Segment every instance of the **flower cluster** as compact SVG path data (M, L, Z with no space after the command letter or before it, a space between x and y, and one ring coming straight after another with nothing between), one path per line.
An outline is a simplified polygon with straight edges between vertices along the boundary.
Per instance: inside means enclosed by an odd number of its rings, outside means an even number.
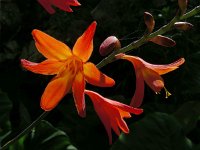
M72 90L74 101L78 114L82 117L86 117L85 94L89 96L94 106L94 108L100 119L104 125L109 137L109 143L112 143L112 129L118 136L120 133L120 129L125 133L129 133L129 129L124 119L125 118L130 118L132 114L138 115L142 113L144 109L137 108L141 106L143 100L145 83L156 93L160 92L162 88L165 89L167 98L170 94L165 87L163 78L160 76L176 69L185 62L184 58L181 58L174 62L167 65L151 64L139 57L124 54L120 52L121 45L118 39L114 36L108 37L101 45L99 51L102 56L107 55L113 51L119 51L113 56L117 59L127 60L132 63L136 74L136 86L135 93L130 103L130 106L104 97L94 91L86 90L86 83L89 83L95 86L104 87L111 87L115 85L115 81L100 71L93 63L88 61L93 51L93 39L95 32L97 23L94 21L89 26L83 34L78 38L73 47L72 50L65 44L59 41L39 30L33 29L32 33L38 51L47 59L39 63L31 62L22 58L21 62L23 67L32 72L45 75L55 75L46 87L41 98L41 108L45 111L50 111L58 105L62 98ZM81 4L76 0L38 0L41 5L51 14L56 11L50 5L54 5L63 10L68 12L72 12L71 6L78 6ZM171 39L162 35L158 35L154 37L146 40L166 47L173 47L176 43ZM144 20L147 27L148 35L154 30L155 22L153 17L149 12L144 12ZM174 28L186 30L192 27L191 23L177 22ZM183 14L186 9L186 4L179 0L179 5L181 5L181 10Z

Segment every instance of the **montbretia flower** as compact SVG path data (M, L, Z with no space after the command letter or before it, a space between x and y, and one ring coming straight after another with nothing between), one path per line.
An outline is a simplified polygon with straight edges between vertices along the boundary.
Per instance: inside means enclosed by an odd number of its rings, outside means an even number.
M162 75L172 71L176 69L181 65L183 64L185 60L184 58L180 58L180 59L170 64L162 65L151 64L138 57L134 56L131 56L123 54L120 54L116 55L116 58L121 59L125 59L129 61L133 64L135 70L136 76L136 86L135 93L131 101L130 105L134 107L139 107L142 103L142 102L144 95L144 80L148 86L155 92L157 93L160 92L161 89L164 88L166 92L166 98L170 95L171 95L164 86L164 81L162 77L159 75Z
M85 94L86 94L89 96L93 103L95 110L100 118L100 119L104 125L106 130L109 137L109 143L112 144L112 136L111 129L113 129L115 133L119 136L120 132L119 128L125 133L129 133L129 129L125 121L124 122L124 118L129 118L131 117L131 113L137 115L141 114L143 111L143 109L135 108L132 107L116 101L106 98L93 91L85 90Z
M72 6L80 6L81 4L76 0L38 0L38 1L45 9L49 14L51 14L55 13L55 11L52 6L53 5L64 11L69 12L73 12L73 10L69 7Z
M47 75L56 75L50 82L47 86L42 96L41 101L41 108L45 110L45 111L49 111L53 109L59 102L69 91L72 86L72 90L77 110L80 116L85 117L85 101L84 97L85 81L91 84L102 87L109 87L114 85L115 81L109 77L99 71L95 65L91 62L87 62L90 57L93 50L93 37L95 32L96 26L96 22L93 22L87 29L83 34L83 35L79 37L74 46L72 52L68 46L41 31L37 30L33 30L32 34L36 43L36 46L39 52L44 55L47 59L40 63L35 63L28 61L24 59L21 60L23 67L32 72Z

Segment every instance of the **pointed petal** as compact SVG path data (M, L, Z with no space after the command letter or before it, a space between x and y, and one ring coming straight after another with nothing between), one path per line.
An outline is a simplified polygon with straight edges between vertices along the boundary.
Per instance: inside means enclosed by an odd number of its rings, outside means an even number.
M49 14L54 14L55 12L56 11L52 8L51 3L47 0L38 0L38 1L44 8Z
M68 1L64 0L53 0L52 3L54 5L60 9L67 12L73 12L73 10L71 9L69 4Z
M146 67L150 68L159 74L162 75L172 71L176 69L185 62L185 59L184 58L180 58L180 59L172 63L164 65L156 65L145 62L144 63Z
M21 63L23 67L30 71L34 72L35 73L46 75L51 75L58 74L63 66L64 64L63 62L55 60L46 60L40 63L36 63L28 61L29 60L21 59Z
M73 54L79 57L84 62L88 61L88 60L90 57L92 53L93 49L93 38L96 28L97 23L94 21L87 29L83 34L83 35L79 37L75 44L73 48Z
M111 126L110 119L108 115L105 115L107 110L105 110L103 104L101 105L98 104L101 103L101 100L103 97L97 93L93 92L94 91L85 90L85 94L87 94L89 96L93 103L95 110L103 124L107 132L109 139L109 144L112 144L112 139Z
M139 72L137 72L136 75L136 86L135 93L131 101L130 106L135 107L140 107L142 103L144 95L144 82L143 75Z
M159 92L164 86L164 82L161 76L156 72L148 68L144 68L142 71L144 79L148 86L155 92Z
M73 83L72 87L73 95L75 103L78 113L81 117L85 117L86 116L85 107L85 99L84 95L85 83L84 77L82 73L80 71L76 76Z
M83 65L85 78L87 82L93 85L103 87L110 87L114 85L115 83L115 81L111 78L100 72L96 66L92 63L89 62Z
M40 105L43 110L48 111L52 110L68 92L71 88L74 78L74 73L67 69L52 79L45 89L45 90L42 96Z
M143 111L143 109L135 108L124 104L113 100L107 99L106 98L106 102L107 102L124 111L130 112L130 113L138 115L142 113Z
M39 30L34 29L32 32L33 37L35 41L35 44L39 52L43 54L46 58L53 59L61 60L65 59L70 56L72 55L71 51L69 47L63 43L57 40L43 32Z

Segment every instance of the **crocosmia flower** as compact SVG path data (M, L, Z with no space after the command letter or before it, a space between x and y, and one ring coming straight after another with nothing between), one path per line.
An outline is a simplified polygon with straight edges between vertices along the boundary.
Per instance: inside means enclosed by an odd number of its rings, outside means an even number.
M132 107L121 103L104 97L95 92L87 90L85 90L85 94L87 94L91 99L93 103L95 110L100 118L100 119L104 125L106 130L109 137L109 143L112 144L112 136L111 129L113 129L115 133L119 136L120 132L119 128L120 129L125 133L129 133L129 129L125 121L124 122L124 118L129 118L131 117L131 113L134 114L138 115L142 113L143 111L143 109L135 108Z
M32 72L47 75L56 75L50 82L47 86L42 96L41 101L41 108L45 110L45 111L49 111L53 109L59 102L69 91L72 87L72 90L77 110L80 116L85 116L85 101L84 97L85 81L93 85L104 87L109 87L114 85L115 81L109 77L99 71L95 65L91 62L87 62L90 57L93 50L93 37L95 32L96 26L96 22L93 22L87 29L83 34L83 35L79 37L71 51L69 47L63 43L57 40L41 31L37 30L33 30L32 34L34 38L36 46L39 52L44 55L47 59L40 63L34 63L24 59L21 60L23 67Z
M172 71L176 69L181 65L184 63L185 59L183 58L180 59L170 64L162 65L151 64L138 57L134 56L131 56L123 54L120 54L116 55L116 58L121 59L125 59L131 62L133 65L135 69L136 75L136 88L135 93L131 101L130 105L134 107L139 107L142 103L142 102L144 95L144 80L148 86L155 92L157 93L160 92L161 89L164 88L166 92L166 96L167 98L170 94L171 95L164 86L164 81L162 77L159 75L162 75Z
M49 14L51 14L55 13L55 11L52 6L53 5L64 11L69 12L73 12L73 10L69 7L72 6L80 6L81 4L76 0L38 0L38 1L45 9Z

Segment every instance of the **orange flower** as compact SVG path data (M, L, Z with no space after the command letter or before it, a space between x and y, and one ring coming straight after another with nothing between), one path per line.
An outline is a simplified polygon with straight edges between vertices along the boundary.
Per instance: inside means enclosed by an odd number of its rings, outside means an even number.
M121 103L113 100L108 99L102 96L95 92L87 90L85 90L85 94L87 94L91 99L93 103L95 110L103 123L106 129L107 133L109 137L109 143L112 144L112 136L111 129L113 129L115 133L119 136L120 132L119 128L125 133L129 133L129 129L125 121L124 122L124 118L129 118L131 117L130 113L138 115L142 113L143 111L143 109L135 108L132 107Z
M151 64L138 57L134 56L131 56L123 54L119 54L115 56L117 57L115 58L125 59L131 62L133 65L135 69L136 75L136 88L135 93L131 101L130 105L134 107L138 107L142 104L142 100L144 96L144 80L148 86L155 92L157 93L160 92L161 89L164 88L166 92L166 98L170 95L171 95L166 89L164 86L164 81L162 77L159 75L162 75L172 71L178 68L178 66L182 65L186 59L182 58L170 64L165 65L161 65Z
M38 1L45 9L49 14L51 14L55 13L55 11L52 7L51 5L54 5L60 9L67 12L73 12L73 10L69 7L72 6L80 6L81 4L76 0L38 0Z
M93 50L93 37L95 32L96 26L96 22L93 22L83 34L83 35L79 37L74 46L72 52L69 47L63 43L44 33L38 30L33 30L32 34L36 43L36 46L39 52L44 55L47 59L40 63L35 63L28 61L24 59L21 60L23 67L32 72L47 75L56 75L50 82L47 86L42 96L41 101L41 108L45 110L45 111L49 111L53 109L59 102L69 91L72 86L72 90L77 110L80 116L85 117L85 102L84 95L85 83L85 79L89 83L97 86L104 87L109 87L114 85L115 81L109 77L100 72L94 64L90 62L87 62L90 57Z

